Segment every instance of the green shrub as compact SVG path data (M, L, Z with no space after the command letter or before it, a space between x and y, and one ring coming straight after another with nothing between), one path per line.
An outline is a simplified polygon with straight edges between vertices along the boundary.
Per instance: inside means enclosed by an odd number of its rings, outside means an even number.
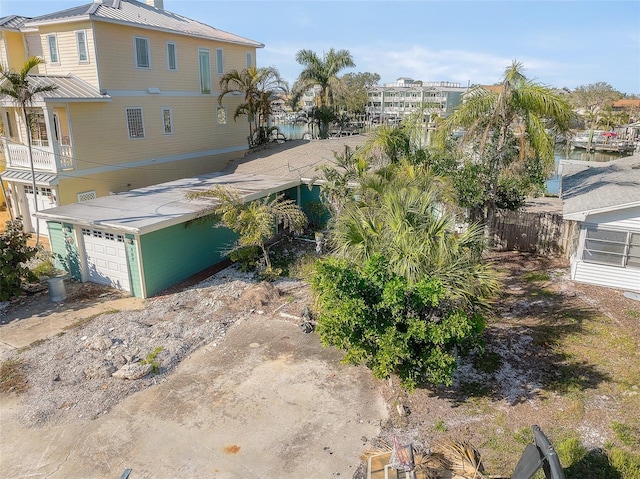
M50 259L46 259L42 261L36 266L32 269L32 273L39 278L43 277L47 277L51 278L57 276L57 269L53 263Z
M522 277L522 279L528 282L537 282L550 281L550 276L548 272L542 271L532 271L525 273Z
M434 431L441 432L446 432L448 429L444 421L440 420L437 420L434 424L433 429Z
M324 344L334 346L346 351L344 362L355 364L366 364L377 378L386 378L396 372L406 388L412 390L422 382L451 385L456 363L456 353L477 342L484 327L484 320L479 314L467 312L457 307L448 297L439 279L427 277L410 286L406 279L391 272L387 260L376 255L360 269L351 263L330 258L317 263L312 288L317 295L319 312L317 329Z
M640 479L640 454L628 452L620 448L611 448L608 452L609 459L611 466L618 472L620 479Z
M255 271L257 262L261 256L261 252L259 246L246 246L233 251L230 253L230 257L231 261L240 263L240 271L246 272Z
M36 279L25 263L36 256L38 249L27 244L30 235L22 231L22 220L6 221L6 231L0 234L0 301L6 301L21 294L22 281L27 280L32 281Z
M305 280L311 280L314 274L316 264L320 257L314 252L308 252L299 257L289 268L289 276L296 279Z
M616 421L611 422L611 427L615 434L617 439L625 445L630 447L634 447L638 445L638 434L636 430L632 427L626 424Z
M159 371L160 365L158 361L156 361L157 356L164 348L160 346L155 348L152 352L149 353L145 359L141 360L141 364L150 364L152 367L154 373L157 374Z
M570 436L554 444L554 447L557 453L561 463L565 467L569 467L583 460L583 459L587 454L587 449L582 444L579 438L574 436Z

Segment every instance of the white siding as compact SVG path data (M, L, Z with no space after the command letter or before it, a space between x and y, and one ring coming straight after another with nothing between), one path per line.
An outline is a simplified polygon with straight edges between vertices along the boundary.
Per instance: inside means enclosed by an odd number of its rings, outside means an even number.
M576 265L574 280L579 282L633 291L640 292L640 269L626 268L616 267L578 261Z
M579 245L576 255L572 259L572 279L579 282L604 286L620 289L640 292L640 268L625 268L593 263L586 263L581 260L584 246L586 226L595 226L600 229L606 229L610 230L640 232L640 208L636 207L588 216L582 226Z

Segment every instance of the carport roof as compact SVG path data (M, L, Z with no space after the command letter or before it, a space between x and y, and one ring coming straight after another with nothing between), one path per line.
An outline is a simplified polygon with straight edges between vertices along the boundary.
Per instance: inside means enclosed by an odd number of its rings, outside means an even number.
M36 214L42 219L86 226L103 228L135 234L144 234L188 221L201 215L204 210L211 206L211 201L206 199L189 200L185 197L188 192L205 191L217 184L224 184L238 189L246 201L257 199L300 185L300 180L282 179L256 174L233 174L213 173L195 177L182 179L138 189L118 194L44 210Z

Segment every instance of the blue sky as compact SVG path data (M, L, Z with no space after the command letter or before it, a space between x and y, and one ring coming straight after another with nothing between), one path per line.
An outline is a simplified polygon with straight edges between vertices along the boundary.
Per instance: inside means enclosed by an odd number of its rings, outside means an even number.
M293 82L302 68L295 61L295 53L300 49L311 49L320 54L331 48L350 50L357 67L347 71L366 71L379 74L383 82L391 82L402 76L427 81L453 81L465 86L468 82L488 84L498 82L505 68L514 60L523 63L527 76L546 85L571 88L602 81L625 93L640 94L640 2L636 0L620 1L399 1L395 0L377 1L247 1L163 0L166 9L230 32L256 40L267 46L257 54L258 66L276 66L287 81ZM87 0L63 1L0 0L0 16L12 14L35 16L87 3Z

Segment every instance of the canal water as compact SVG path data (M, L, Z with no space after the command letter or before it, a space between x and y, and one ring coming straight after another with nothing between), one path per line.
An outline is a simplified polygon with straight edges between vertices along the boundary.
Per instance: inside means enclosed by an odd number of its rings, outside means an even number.
M276 123L272 125L278 127L281 133L283 133L287 139L291 140L302 139L304 134L309 133L308 124Z
M547 193L553 195L557 195L559 191L559 181L558 168L561 160L570 159L575 160L601 162L607 162L625 155L616 154L598 153L588 153L584 150L578 149L572 150L568 150L564 148L557 148L555 154L555 169L553 174L546 182ZM277 126L287 139L302 139L304 134L309 133L309 128L307 124L277 123L273 126Z

